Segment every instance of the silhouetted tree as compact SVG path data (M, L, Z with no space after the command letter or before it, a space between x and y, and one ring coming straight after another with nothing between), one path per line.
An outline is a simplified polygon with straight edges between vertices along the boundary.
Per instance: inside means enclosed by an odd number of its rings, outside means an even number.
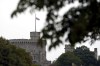
M100 66L100 60L99 58L98 63L97 65Z
M100 0L20 0L16 9L12 14L11 17L13 17L13 16L18 14L16 13L21 13L25 11L26 9L31 7L34 11L34 9L38 10L42 10L46 8L47 12L48 12L47 14L46 23L47 23L43 29L42 32L43 34L41 38L45 39L49 39L51 40L51 44L49 48L50 50L53 47L55 47L60 44L62 43L62 42L61 38L65 36L66 35L67 35L65 41L66 41L70 42L73 47L76 43L79 43L87 41L89 39L91 39L91 43L92 43L96 40L99 40L100 38L100 14L99 16L100 12ZM66 12L62 17L59 17L59 13L58 12L63 8L61 7L65 7L68 4L73 4L77 1L79 4L79 6L74 8L70 8L69 11ZM59 18L63 18L62 19L58 21L57 19L61 19Z
M92 66L90 65L95 66L97 65L97 60L94 55L95 55L94 52L90 51L89 48L85 47L87 46L84 46L76 48L74 52L76 56L77 56L81 59L83 63L82 62L82 66Z
M76 64L77 66L81 66L82 61L81 60L80 58L76 56L73 52L66 52L68 53L63 53L54 63L53 65L58 66L72 66L72 63Z
M4 40L6 39L0 37L0 66L32 66L32 60L30 55L28 54L30 53L26 53L24 49L18 48L17 48L13 45L10 44L8 40Z

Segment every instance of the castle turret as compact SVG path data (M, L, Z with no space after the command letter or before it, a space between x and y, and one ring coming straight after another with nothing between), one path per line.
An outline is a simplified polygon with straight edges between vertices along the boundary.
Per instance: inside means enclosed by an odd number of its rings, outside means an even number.
M40 37L40 32L30 32L30 39L35 40L33 41L37 41Z
M67 51L73 52L74 48L72 47L70 46L72 45L65 45L65 52L69 52Z

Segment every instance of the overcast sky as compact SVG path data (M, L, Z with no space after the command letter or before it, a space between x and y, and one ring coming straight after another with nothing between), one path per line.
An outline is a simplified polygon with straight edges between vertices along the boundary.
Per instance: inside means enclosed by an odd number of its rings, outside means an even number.
M35 31L34 23L35 19L34 21L35 17L34 17L35 15L34 14L30 14L30 11L28 10L25 12L21 14L18 14L18 16L13 18L13 20L10 16L11 14L16 7L19 0L0 0L0 36L1 36L7 39L29 39L30 37L30 33L31 31ZM64 45L60 45L60 47L58 47L55 49L53 49L49 52L47 52L47 58L48 60L52 60L52 61L56 59L60 54L64 53ZM45 24L46 12L47 11L43 11L39 12L36 12L36 16L41 20L37 21L37 30L38 32L41 31L41 30ZM84 44L87 45L89 47L90 47L91 50L93 50L93 48L98 48L98 51L100 51L99 46L100 48L100 42L96 42L95 45L90 46L88 43L88 42ZM63 15L61 14L65 12L66 11L62 10L60 14ZM67 9L72 6L69 6L65 9Z

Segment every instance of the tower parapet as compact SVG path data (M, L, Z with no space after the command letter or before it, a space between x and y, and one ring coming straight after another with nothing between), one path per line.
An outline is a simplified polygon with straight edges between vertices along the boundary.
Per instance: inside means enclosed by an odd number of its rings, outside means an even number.
M30 39L34 40L34 41L39 39L40 37L40 32L30 32Z

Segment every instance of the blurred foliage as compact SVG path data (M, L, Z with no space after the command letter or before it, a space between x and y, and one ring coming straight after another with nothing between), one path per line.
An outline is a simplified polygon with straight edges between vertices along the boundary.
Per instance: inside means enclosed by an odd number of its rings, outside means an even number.
M11 17L13 17L13 16L18 14L16 13L21 13L25 11L26 9L31 8L34 10L35 10L35 9L40 11L41 10L46 9L48 13L47 12L46 24L43 29L42 31L42 35L43 34L41 38L44 39L49 40L47 39L51 40L51 44L49 48L49 50L53 47L55 47L59 45L60 44L62 44L62 40L61 38L65 36L66 36L66 37L65 41L68 42L73 46L77 43L79 43L86 42L86 41L91 39L91 45L95 41L100 39L100 14L99 16L100 12L100 0L20 0L16 9L12 14ZM74 8L70 8L69 11L67 11L62 17L58 17L60 16L59 13L62 8L63 7L68 6L66 5L70 4L68 5L73 4L77 1L80 5L79 6ZM57 21L57 19L62 19L59 21Z
M18 48L17 48L13 45L10 44L9 41L1 37L0 38L0 66L32 66L32 59L30 55L28 54L30 53L26 53L24 49Z
M82 47L77 47L73 52L69 52L63 53L63 54L59 56L60 57L49 66L72 66L72 62L75 66L99 66L100 64L100 59L98 60L95 58L94 53L95 52L90 51L89 48L88 48L85 46L80 46Z
M53 64L52 66L54 65L55 66L72 66L72 62L73 63L77 66L81 66L82 61L81 60L80 58L76 56L73 52L69 52L62 54Z
M82 62L82 66L92 66L90 65L94 66L98 66L97 63L97 58L95 58L95 56L94 52L90 51L89 48L86 47L86 46L83 46L76 48L74 52L76 56L77 56L81 59L83 63Z
M40 65L34 64L31 65L34 66L38 66Z
M96 65L100 66L100 59L99 57L98 64Z

